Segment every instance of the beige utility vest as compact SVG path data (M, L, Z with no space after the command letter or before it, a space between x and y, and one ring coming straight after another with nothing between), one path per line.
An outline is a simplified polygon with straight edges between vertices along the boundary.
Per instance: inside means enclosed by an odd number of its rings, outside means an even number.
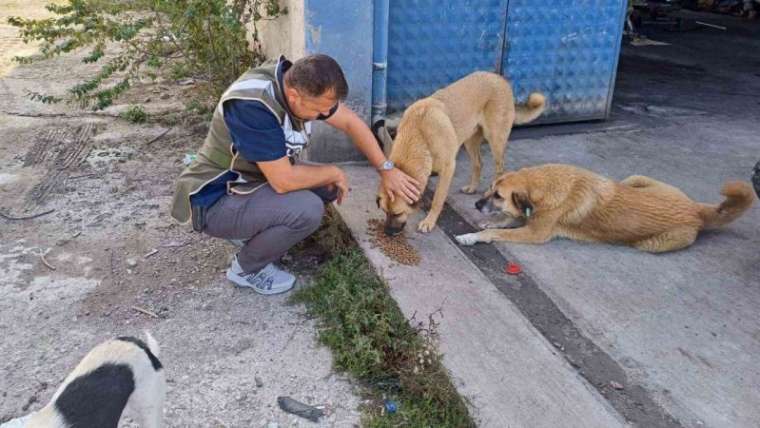
M266 183L266 179L255 162L249 162L240 156L234 148L230 134L224 119L224 102L235 99L260 101L278 118L285 134L288 157L295 159L308 144L311 124L292 116L285 107L282 92L277 78L280 69L287 60L281 56L277 62L265 65L248 71L235 81L222 95L213 114L208 134L194 161L183 171L177 180L171 215L181 223L188 223L192 217L190 198L208 184L229 172L235 173L237 179L227 181L227 194L242 194L251 193Z

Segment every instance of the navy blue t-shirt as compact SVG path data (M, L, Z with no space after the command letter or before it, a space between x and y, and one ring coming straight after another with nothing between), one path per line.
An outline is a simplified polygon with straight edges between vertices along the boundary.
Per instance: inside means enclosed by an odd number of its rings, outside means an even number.
M287 155L286 139L282 128L276 116L260 101L242 100L230 100L224 104L224 118L232 139L234 148L245 159L250 162L263 162L277 160Z
M224 119L230 133L234 148L243 158L251 162L270 161L276 160L286 156L286 149L284 132L276 116L262 102L249 100L230 100L224 103ZM237 180L238 174L228 171L206 185L196 193L190 196L191 205L209 208L227 193L227 182Z

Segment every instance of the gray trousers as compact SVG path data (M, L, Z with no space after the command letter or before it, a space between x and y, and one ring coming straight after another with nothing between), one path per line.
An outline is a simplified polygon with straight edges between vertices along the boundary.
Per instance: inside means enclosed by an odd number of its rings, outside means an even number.
M204 232L213 237L247 241L238 254L238 261L244 272L254 272L279 259L294 245L313 233L320 225L325 209L325 204L336 199L337 194L325 188L301 190L278 195L268 183L249 195L225 195L208 209Z

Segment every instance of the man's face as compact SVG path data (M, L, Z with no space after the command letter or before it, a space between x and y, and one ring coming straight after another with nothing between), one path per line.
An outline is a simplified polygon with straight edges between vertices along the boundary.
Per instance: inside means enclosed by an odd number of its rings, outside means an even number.
M320 115L324 116L328 116L330 112L336 105L338 101L335 95L334 90L330 90L317 97L310 96L298 91L297 89L285 86L285 94L289 107L294 115L303 120L316 120Z

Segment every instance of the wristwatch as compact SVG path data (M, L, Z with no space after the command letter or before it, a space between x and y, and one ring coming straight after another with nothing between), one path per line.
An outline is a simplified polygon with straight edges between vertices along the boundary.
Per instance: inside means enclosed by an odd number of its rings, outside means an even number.
M378 169L380 171L388 171L393 169L395 165L394 165L393 161L389 160L385 160Z

